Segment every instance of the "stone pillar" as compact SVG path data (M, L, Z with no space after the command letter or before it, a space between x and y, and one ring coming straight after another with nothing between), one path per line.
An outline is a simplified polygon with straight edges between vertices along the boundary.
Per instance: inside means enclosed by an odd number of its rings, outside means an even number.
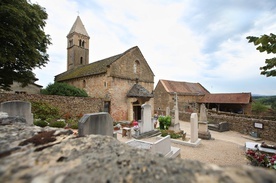
M196 143L198 139L198 118L197 113L192 113L190 118L191 128L191 140L190 138L191 143Z
M169 116L170 114L170 108L168 107L166 107L166 116Z
M205 104L201 104L200 107L199 122L198 120L199 127L198 132L198 136L203 139L209 139L207 140L211 139L211 135L208 129L208 127L207 114Z
M178 99L177 94L175 91L174 102L174 107L172 111L172 116L171 127L170 125L169 130L172 130L176 132L180 132L179 116L178 105Z

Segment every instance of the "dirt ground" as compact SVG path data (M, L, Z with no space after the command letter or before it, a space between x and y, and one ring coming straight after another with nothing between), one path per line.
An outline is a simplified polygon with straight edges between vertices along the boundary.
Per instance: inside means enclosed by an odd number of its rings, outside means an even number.
M234 131L218 132L214 131L210 131L213 140L201 140L200 144L196 147L191 147L172 143L172 146L180 148L181 158L186 159L197 160L206 163L210 163L222 166L236 166L247 165L249 161L245 157L245 142L255 142L260 143L263 141L257 141L249 136L244 135ZM189 138L190 136L190 123L188 122L180 121L180 128L186 132L186 137ZM121 133L117 134L117 138L119 141L124 142L131 140L125 137L122 138ZM148 141L157 141L156 136L151 138L146 138L141 140ZM276 145L276 143L269 141L265 141L267 144Z

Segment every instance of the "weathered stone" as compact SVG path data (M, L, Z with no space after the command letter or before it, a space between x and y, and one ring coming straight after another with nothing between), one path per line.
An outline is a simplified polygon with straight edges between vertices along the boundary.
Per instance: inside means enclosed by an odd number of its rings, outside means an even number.
M19 117L7 117L5 118L0 118L0 124L2 125L6 125L14 123L27 123L25 118Z
M103 112L99 113L86 114L79 120L78 127L78 132L79 136L83 136L92 134L105 135L109 136L113 136L113 120L109 113L106 112Z
M14 125L8 125L0 126L1 135L0 140L6 139L14 146L13 151L5 157L0 158L0 170L1 182L85 182L174 182L191 182L195 183L200 182L231 182L235 183L240 182L250 182L254 183L265 182L275 182L276 178L276 173L272 170L267 170L263 168L257 168L249 166L233 167L221 167L211 164L204 164L196 161L177 159L167 159L160 155L152 155L146 150L141 150L134 148L122 143L111 137L106 136L90 135L86 137L75 138L74 134L62 136L56 140L60 143L55 143L50 146L39 151L35 151L39 146L28 145L18 149L18 142L23 141L24 139L32 137L33 130L38 131L52 130L55 128L39 128L27 126L18 123ZM3 137L4 131L7 131L23 138L22 133L26 137L19 140L10 139L11 135Z
M31 112L31 104L30 102L15 100L16 101L12 101L2 102L1 105L1 111L8 113L9 117L22 118L24 118L27 123L31 125L33 124L33 115Z

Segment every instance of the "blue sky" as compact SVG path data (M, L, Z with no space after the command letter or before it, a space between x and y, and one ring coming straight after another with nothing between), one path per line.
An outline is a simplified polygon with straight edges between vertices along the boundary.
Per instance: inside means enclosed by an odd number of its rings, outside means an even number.
M53 44L49 47L50 62L44 68L35 70L36 77L40 80L36 83L45 86L54 82L54 76L66 70L67 47L67 36L77 16L79 15L90 37L90 63L105 58L121 53L134 46L138 46L155 74L155 84L161 79L201 83L204 87L212 93L226 93L249 92L253 94L276 95L276 77L266 77L260 74L259 67L264 66L265 59L274 56L258 52L253 44L249 44L246 39L247 36L258 36L271 33L276 33L276 0L227 0L223 1L218 0L113 0L32 0L33 3L37 3L46 8L48 18L45 32L51 36Z

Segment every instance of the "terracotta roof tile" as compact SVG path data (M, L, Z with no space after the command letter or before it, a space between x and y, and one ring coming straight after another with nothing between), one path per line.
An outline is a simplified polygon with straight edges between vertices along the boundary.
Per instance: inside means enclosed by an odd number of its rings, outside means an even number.
M247 104L251 102L252 100L251 93L222 93L218 94L207 94L198 102L201 103L221 103L228 104L226 103L239 104Z
M168 93L172 93L176 92L181 95L201 95L207 94L210 92L204 88L200 83L194 83L184 82L176 81L164 80L160 80L160 81L163 85Z

